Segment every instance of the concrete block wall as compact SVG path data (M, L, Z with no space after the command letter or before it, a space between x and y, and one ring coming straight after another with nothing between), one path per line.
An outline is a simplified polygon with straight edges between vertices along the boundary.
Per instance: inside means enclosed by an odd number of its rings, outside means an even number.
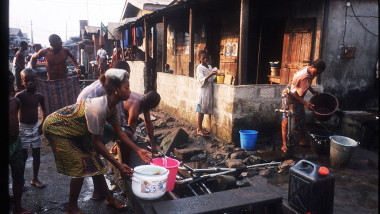
M282 91L285 87L285 85L245 85L241 86L235 86L234 106L233 113L233 127L231 135L231 138L234 143L238 143L240 137L239 130L255 130L259 132L260 136L267 137L278 135L280 136L282 115L283 114L274 112L275 109L281 109L281 95ZM305 109L306 115L306 123L311 122L313 113ZM319 86L312 86L316 91L322 92L323 88ZM310 100L312 94L309 91L305 96L305 100Z
M214 116L211 121L206 119L206 125L211 125L211 129L213 133L214 133L219 137L227 141L231 141L231 136L233 125L234 104L235 90L235 86L214 83L213 88L213 96Z
M197 87L195 78L180 75L176 75L167 73L157 72L157 91L161 97L161 101L159 107L165 110L175 114L195 124L196 124L197 120L197 116L195 111L196 103L196 93Z
M239 130L244 129L250 129L257 130L262 136L272 137L274 132L281 132L280 124L282 115L273 111L277 108L281 108L281 93L286 85L254 85L234 86L214 83L213 88L213 98L214 114L211 118L205 115L203 127L209 129L221 139L239 144ZM161 96L160 108L175 114L187 120L195 126L197 123L197 115L195 111L197 86L195 78L158 72L157 77L157 91ZM311 120L311 112L306 109L306 122ZM314 89L321 92L323 87L314 85ZM304 99L309 100L312 95L309 91Z
M127 61L130 67L131 72L130 73L130 80L129 78L130 83L130 87L131 91L132 91L139 94L144 94L147 83L146 77L147 77L146 73L147 68L146 67L146 63L143 61Z

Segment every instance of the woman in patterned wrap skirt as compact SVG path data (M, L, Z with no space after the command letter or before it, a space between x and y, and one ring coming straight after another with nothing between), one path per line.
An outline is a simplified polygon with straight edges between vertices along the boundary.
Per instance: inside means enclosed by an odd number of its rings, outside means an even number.
M100 79L107 93L105 96L86 99L79 103L62 108L46 117L43 127L43 131L46 138L49 142L54 153L58 173L71 176L69 204L66 213L82 213L79 208L77 202L84 178L90 176L94 177L94 185L100 186L102 194L106 196L106 204L120 209L126 207L120 201L116 200L108 190L108 187L103 175L106 171L104 165L100 159L99 154L105 158L118 169L123 177L130 177L133 170L128 166L116 160L108 151L102 142L102 138L105 122L111 124L121 142L131 147L136 146L121 129L119 112L116 105L122 100L127 100L131 92L129 88L128 72L122 69L113 69L108 70ZM151 162L151 154L145 150L140 150L141 156L145 162Z

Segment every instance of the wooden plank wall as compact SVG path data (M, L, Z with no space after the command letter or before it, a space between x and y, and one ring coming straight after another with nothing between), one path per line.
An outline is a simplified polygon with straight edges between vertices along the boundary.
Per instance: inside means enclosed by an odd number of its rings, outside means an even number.
M238 53L239 49L239 26L237 25L230 25L227 23L221 30L221 40L220 45L221 43L220 52L220 66L219 70L223 73L225 74L224 84L234 84L237 74ZM236 48L232 47L232 57L228 46L235 44Z

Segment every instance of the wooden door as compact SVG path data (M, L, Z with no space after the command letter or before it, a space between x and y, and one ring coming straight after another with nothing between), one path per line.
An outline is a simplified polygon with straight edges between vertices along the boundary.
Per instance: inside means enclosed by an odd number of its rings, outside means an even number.
M220 53L220 71L225 74L224 84L230 84L234 85L236 80L237 72L238 51L239 49L239 32L234 28L230 27L230 28L225 27L221 30Z
M282 57L281 70L281 77L280 84L289 84L291 81L295 72L304 67L310 64L312 49L313 34L315 22L314 19L289 19L286 23L284 37Z

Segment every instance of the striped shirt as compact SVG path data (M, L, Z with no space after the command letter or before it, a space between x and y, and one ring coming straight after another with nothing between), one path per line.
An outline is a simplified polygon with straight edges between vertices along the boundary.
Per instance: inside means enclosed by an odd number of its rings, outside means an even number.
M83 89L77 98L77 103L79 103L84 99L89 98L93 98L100 97L106 94L104 89L100 81L101 80L97 80L91 84ZM124 117L123 101L120 101L118 106L119 106L120 119L122 127L123 126L127 126L127 122Z

